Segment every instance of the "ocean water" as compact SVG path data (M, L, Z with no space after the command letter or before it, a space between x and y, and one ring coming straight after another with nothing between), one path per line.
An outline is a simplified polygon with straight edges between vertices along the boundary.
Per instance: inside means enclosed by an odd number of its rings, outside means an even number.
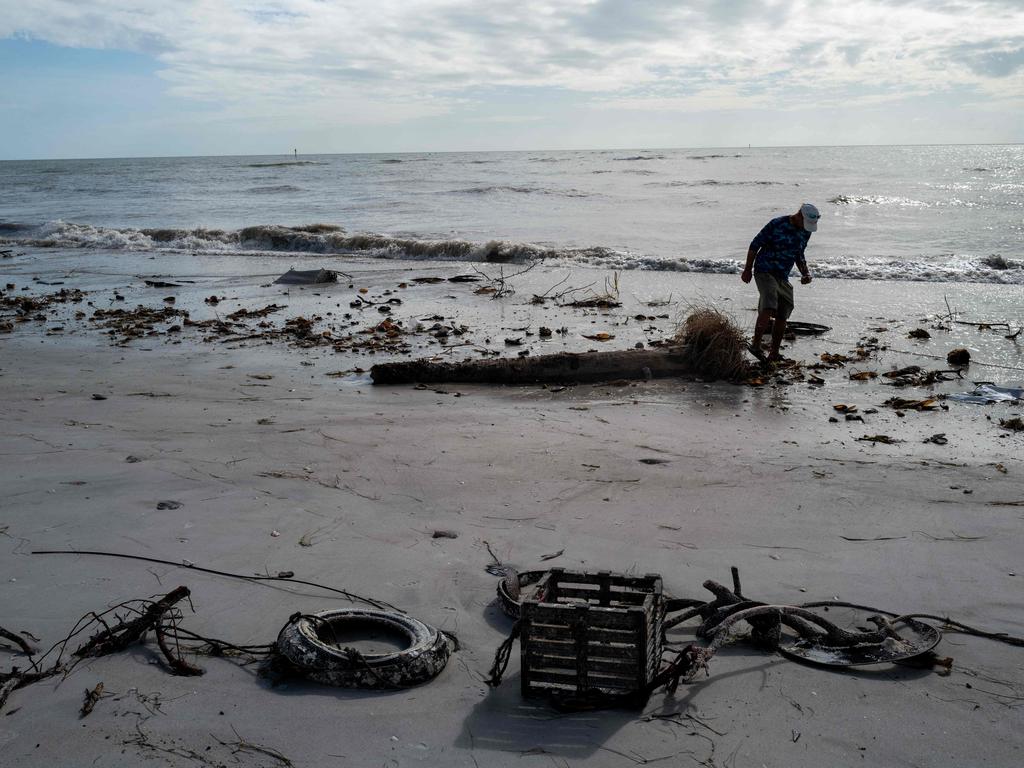
M808 248L808 260L817 277L1024 284L1024 145L935 146L692 149L420 154L164 158L0 162L0 242L6 248L77 250L85 259L92 250L226 255L310 253L382 258L523 261L531 258L606 268L724 273L738 271L750 239L770 217L795 211L804 200L818 204L823 219Z

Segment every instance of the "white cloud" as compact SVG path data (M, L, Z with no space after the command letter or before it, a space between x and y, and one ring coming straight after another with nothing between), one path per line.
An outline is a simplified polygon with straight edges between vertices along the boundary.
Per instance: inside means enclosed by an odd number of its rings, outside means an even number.
M973 102L1011 102L1024 93L1024 67L1013 69L1024 40L1024 11L1019 1L889 2L882 0L726 0L680 3L673 0L355 0L161 0L157 2L113 0L0 0L0 36L24 36L64 46L142 51L155 57L172 94L219 105L234 116L300 108L307 119L355 123L396 122L452 110L473 92L492 87L557 88L582 94L604 108L701 112L743 108L804 109L809 105L866 104L958 89L970 90ZM979 62L999 62L987 71Z

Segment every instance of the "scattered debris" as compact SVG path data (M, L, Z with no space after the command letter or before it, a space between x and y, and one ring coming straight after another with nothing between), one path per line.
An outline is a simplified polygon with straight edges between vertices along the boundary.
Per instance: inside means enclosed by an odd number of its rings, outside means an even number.
M248 310L243 308L227 315L228 320L238 321L246 319L259 318L263 318L270 314L286 309L288 305L278 305L274 303L260 309L252 310Z
M950 365L963 366L969 365L971 358L970 352L964 348L957 348L950 351L947 355L947 361Z
M504 266L499 266L499 275L496 277L491 277L478 268L475 269L480 276L488 281L488 285L482 286L475 291L476 294L490 294L493 299L498 299L511 295L515 293L514 287L508 282L513 278L517 277L530 271L537 266L540 262L535 260L529 263L525 268L507 275L504 272Z
M969 392L949 394L948 399L963 402L979 404L991 404L999 402L1010 402L1024 400L1024 388L1001 387L989 382L975 382L976 388Z
M836 353L826 353L828 352L820 354L820 360L825 364L829 366L838 367L842 366L849 362L853 361L854 359L844 354Z
M939 401L933 398L929 398L917 400L894 397L886 400L884 404L895 409L906 410L931 411L940 407Z
M1024 431L1024 421L1019 417L1011 417L1013 418L999 420L999 425L1004 429L1017 432Z
M103 695L104 686L104 682L100 682L92 689L86 689L84 701L80 711L80 717L84 718L92 712L96 704Z
M176 674L202 674L202 671L188 663L168 646L165 640L168 629L173 628L180 613L173 607L180 601L188 598L191 592L182 585L156 601L148 600L134 600L119 604L98 613L91 612L77 622L71 633L39 658L24 672L13 666L10 672L0 673L0 710L13 691L58 675L67 676L84 659L104 656L124 650L139 640L149 631L154 631L161 651L171 671ZM66 647L74 637L91 629L95 632L88 640L65 658ZM48 668L43 663L56 651L56 658Z
M855 440L891 445L903 442L903 440L882 434L875 435L865 435L855 439Z
M275 280L275 284L296 285L305 285L331 283L337 282L338 277L338 273L331 270L321 268L313 270L297 270L291 269L287 272Z
M960 369L923 371L920 366L915 365L887 372L882 375L890 380L889 384L899 387L912 386L931 386L936 383L948 381L958 378L963 379L963 373Z
M574 293L588 292L583 297L560 303L561 307L608 309L621 307L619 287L619 273L615 272L611 278L604 278L604 293L598 293L588 286L577 289L571 289L558 294L559 298L564 298Z
M926 330L920 328L916 328L907 333L908 338L917 339L930 339L931 337L930 333Z

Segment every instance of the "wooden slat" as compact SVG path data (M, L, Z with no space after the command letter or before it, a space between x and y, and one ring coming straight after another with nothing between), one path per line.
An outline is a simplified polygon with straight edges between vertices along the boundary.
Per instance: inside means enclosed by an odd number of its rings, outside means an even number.
M632 631L591 627L586 631L589 642L616 643L630 645L636 648L636 633ZM530 624L523 632L523 638L540 638L553 640L572 641L571 629L563 626Z
M535 650L542 653L550 653L556 655L564 655L573 653L574 644L570 641L550 639L544 639L533 636L528 637L529 650Z
M638 687L633 679L601 675L590 675L590 688L596 688L624 693L635 691ZM568 691L578 691L574 683L574 677L568 677L555 673L535 671L531 675L534 689L541 686L555 688Z
M576 619L574 613L579 610L587 611L586 623L588 626L611 629L634 629L646 620L643 609L637 605L627 608L607 608L595 606L586 606L552 604L534 605L525 602L522 613L532 622L554 625L572 625Z
M626 660L637 659L640 654L636 644L616 643L608 643L590 640L588 644L588 651L590 655L601 658L620 659ZM564 641L545 639L530 636L527 641L529 650L535 650L540 653L567 656L574 655L575 647L573 643Z
M610 585L622 586L642 589L646 591L661 592L662 582L661 577L657 575L635 576L612 572L608 573ZM573 571L554 568L550 570L554 582L560 585L577 584L598 584L603 575L598 573Z
M530 651L527 658L531 671L558 670L564 670L564 674L574 676L576 660L574 656L554 655ZM633 679L636 679L636 659L614 659L595 657L588 657L587 664L592 673L597 672L607 672Z
M563 601L574 598L587 600L595 603L599 602L600 589L575 585L570 587L559 587L556 592L556 601ZM650 593L631 590L623 590L611 589L609 593L610 605L614 606L615 602L627 605L642 605Z

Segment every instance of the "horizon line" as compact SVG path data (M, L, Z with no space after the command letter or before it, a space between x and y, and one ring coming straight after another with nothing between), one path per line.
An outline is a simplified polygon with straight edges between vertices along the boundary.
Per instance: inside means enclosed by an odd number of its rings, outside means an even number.
M762 149L803 149L885 147L944 147L967 146L1024 146L1024 140L996 142L932 142L910 143L792 144L764 145L688 146L660 147L640 145L630 145L617 147L565 148L437 150L366 151L360 152L320 152L296 154L292 152L253 154L205 154L100 156L84 157L44 157L0 158L0 163L111 160L130 160L291 157L422 155L427 154L505 154L535 152L593 152L707 150Z

